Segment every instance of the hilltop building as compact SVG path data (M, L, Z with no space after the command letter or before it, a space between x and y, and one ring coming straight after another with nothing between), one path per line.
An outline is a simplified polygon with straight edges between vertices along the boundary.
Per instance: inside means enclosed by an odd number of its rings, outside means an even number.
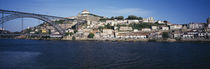
M83 10L82 13L83 16L87 16L91 13L87 10Z
M86 20L87 20L87 24L89 25L93 23L97 23L100 19L100 16L93 14L92 14L87 10L83 10L81 13L80 15L80 13L77 15L77 19Z
M154 17L150 17L148 18L143 18L143 22L148 23L155 23L155 21Z

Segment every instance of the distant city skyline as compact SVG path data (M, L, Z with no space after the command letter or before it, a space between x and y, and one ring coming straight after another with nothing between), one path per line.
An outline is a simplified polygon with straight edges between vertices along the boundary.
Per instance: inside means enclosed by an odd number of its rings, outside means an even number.
M206 23L206 19L210 16L210 8L209 10L210 5L210 1L206 0L155 0L114 0L85 0L0 0L0 9L10 10L26 12L42 14L57 16L66 17L75 16L80 12L85 9L89 10L90 12L98 15L110 17L113 16L122 16L126 17L129 15L133 15L140 16L144 18L150 17L154 17L156 21L157 20L165 20L169 21L174 24L186 24L190 22L197 22ZM18 26L19 26L21 21L18 19L16 20L10 21L6 23L5 28L13 31L17 31L21 29L19 28L14 28L14 24ZM39 25L38 20L32 19L27 19L23 21L25 22L24 28L30 26Z

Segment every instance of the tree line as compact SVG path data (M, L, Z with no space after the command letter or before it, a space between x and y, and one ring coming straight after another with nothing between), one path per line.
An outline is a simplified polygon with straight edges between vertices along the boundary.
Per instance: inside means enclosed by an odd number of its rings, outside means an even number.
M103 18L99 19L102 21L109 20L115 20L113 19L122 20L126 19L131 20L144 20L142 19L144 18L133 15L130 15L126 18L123 17L125 16L113 16L110 18Z

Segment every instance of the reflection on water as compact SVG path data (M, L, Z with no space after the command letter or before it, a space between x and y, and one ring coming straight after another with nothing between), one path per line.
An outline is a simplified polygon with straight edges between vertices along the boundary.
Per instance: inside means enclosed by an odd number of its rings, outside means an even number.
M209 56L210 50L210 43L205 43L207 42L202 43L182 42L171 43L163 42L165 43L157 42L120 42L88 41L56 41L34 40L16 40L0 39L0 69L63 69L102 69L130 69L168 69L210 69L210 54Z

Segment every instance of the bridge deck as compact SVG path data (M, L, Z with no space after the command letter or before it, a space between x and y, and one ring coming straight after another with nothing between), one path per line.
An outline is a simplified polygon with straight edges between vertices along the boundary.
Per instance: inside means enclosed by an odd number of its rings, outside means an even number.
M44 36L57 37L63 37L63 35L55 34L0 34L0 36L22 36L20 35L29 36Z

